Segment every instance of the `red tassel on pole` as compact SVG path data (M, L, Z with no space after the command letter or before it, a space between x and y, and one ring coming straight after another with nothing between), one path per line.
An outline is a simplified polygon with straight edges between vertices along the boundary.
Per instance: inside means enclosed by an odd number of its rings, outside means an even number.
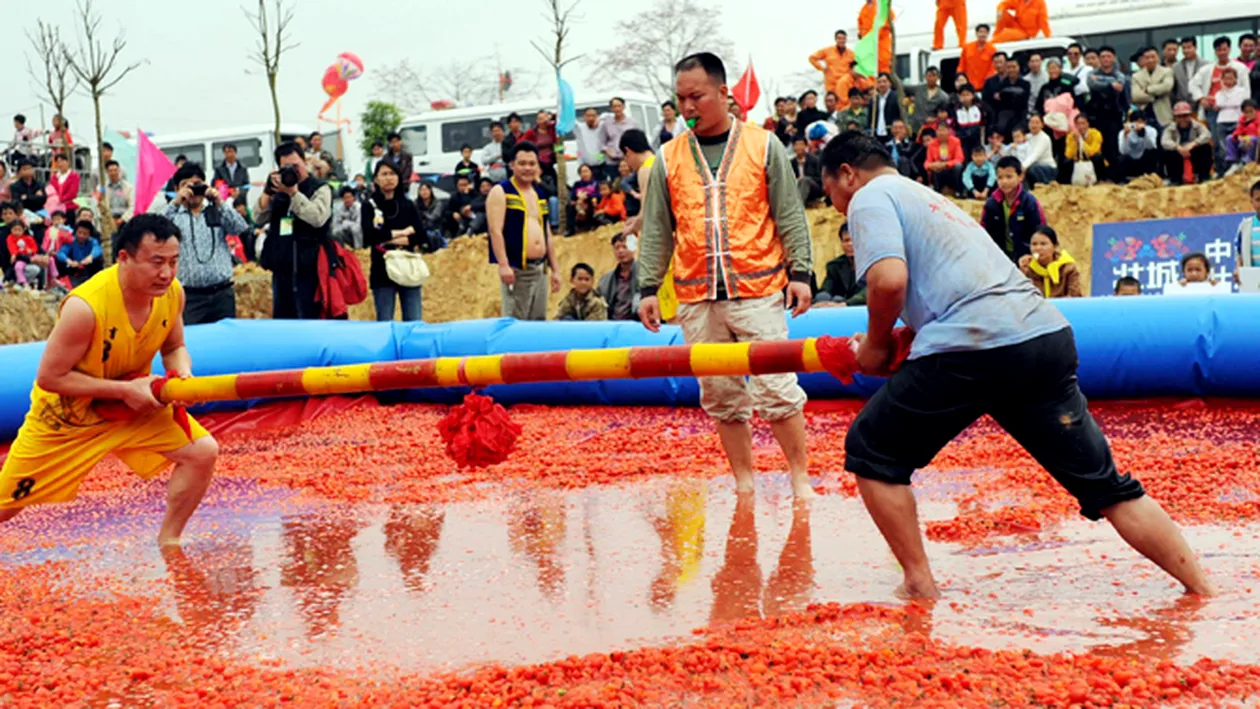
M472 392L466 396L463 403L454 407L439 423L439 432L446 445L446 453L462 468L468 467L479 468L504 462L514 449L522 429L520 425L512 421L506 410L489 397Z

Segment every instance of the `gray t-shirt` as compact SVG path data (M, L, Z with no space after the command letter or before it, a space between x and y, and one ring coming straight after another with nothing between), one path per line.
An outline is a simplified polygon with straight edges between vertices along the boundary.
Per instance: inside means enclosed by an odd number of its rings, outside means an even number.
M916 332L910 359L948 352L987 350L1017 344L1069 327L1067 320L1032 284L1005 255L979 223L946 198L924 186L898 175L880 175L856 192L847 212L855 249L858 279L864 279L872 265L889 257L904 261L910 277L901 319Z

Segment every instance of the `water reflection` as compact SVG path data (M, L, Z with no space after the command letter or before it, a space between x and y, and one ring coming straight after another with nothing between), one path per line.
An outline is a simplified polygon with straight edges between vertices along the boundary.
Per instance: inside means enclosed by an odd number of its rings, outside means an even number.
M445 520L445 511L428 506L417 509L397 505L392 507L383 529L385 537L385 551L398 562L405 587L413 593L420 594L429 589L431 583L428 579L431 561L436 551Z
M281 532L284 546L284 559L280 571L280 585L292 590L298 612L304 622L308 639L315 639L340 627L341 604L358 583L359 572L352 541L364 525L357 520L345 517L323 517L316 519L291 517L284 519Z
M774 571L763 587L763 575L758 558L758 536L756 527L755 498L751 495L739 495L727 537L723 564L712 580L713 602L709 618L711 624L737 620L748 617L772 617L802 610L809 604L814 587L815 571L811 541L810 502L794 501L791 526Z
M534 567L536 583L543 596L554 604L563 596L565 580L564 566L560 558L561 548L566 540L567 524L567 505L561 493L551 490L545 490L515 499L508 517L508 536L511 547L515 553L524 557Z
M258 573L254 566L250 540L245 537L226 535L210 543L194 545L187 549L179 546L163 546L161 553L179 617L198 640L209 646L217 646L235 633L254 617L263 593Z
M662 516L649 511L648 516L660 544L660 568L650 587L649 604L656 613L664 612L673 606L679 590L699 575L704 552L705 509L707 482L699 479L685 479L670 482L665 497L665 512Z

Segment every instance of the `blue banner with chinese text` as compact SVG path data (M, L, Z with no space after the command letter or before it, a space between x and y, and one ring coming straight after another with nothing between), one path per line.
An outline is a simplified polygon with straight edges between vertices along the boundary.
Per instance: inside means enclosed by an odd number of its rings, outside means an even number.
M1238 285L1232 281L1236 263L1235 242L1238 226L1247 214L1239 213L1183 218L1097 224L1093 226L1091 296L1113 295L1115 282L1121 277L1132 276L1141 283L1143 294L1162 294L1165 286L1180 281L1180 261L1186 254L1198 252L1205 254L1210 264L1212 277L1230 284L1235 293Z

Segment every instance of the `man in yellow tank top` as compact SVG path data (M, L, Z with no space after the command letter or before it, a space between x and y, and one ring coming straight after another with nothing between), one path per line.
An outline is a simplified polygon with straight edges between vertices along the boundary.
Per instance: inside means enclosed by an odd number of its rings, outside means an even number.
M180 253L180 232L170 220L160 215L138 215L117 234L118 264L101 272L72 291L62 303L58 321L45 346L31 398L31 408L0 471L0 522L10 520L28 505L72 501L83 478L108 454L113 453L144 479L152 478L174 463L168 486L168 508L159 533L159 544L175 544L209 485L218 451L217 443L198 423L161 404L151 393L151 360L160 352L166 372L182 378L192 375L190 357L184 343L183 321L184 293L176 278ZM100 399L122 400L135 416L124 421L104 420L93 410L92 401Z

